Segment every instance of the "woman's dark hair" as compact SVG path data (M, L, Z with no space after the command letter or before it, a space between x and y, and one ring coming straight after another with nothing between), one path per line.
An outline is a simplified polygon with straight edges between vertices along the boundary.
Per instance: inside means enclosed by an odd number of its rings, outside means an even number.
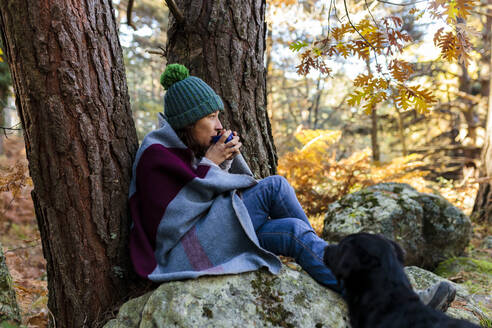
M194 126L194 123L181 128L176 130L176 134L181 140L189 149L193 151L194 155L199 158L204 156L207 150L207 147L204 147L198 144L192 135L192 130Z

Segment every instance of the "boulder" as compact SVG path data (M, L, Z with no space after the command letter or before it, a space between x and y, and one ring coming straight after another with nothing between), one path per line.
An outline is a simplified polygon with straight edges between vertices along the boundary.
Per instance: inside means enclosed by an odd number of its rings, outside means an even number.
M480 305L489 317L492 317L492 259L476 259L464 257L458 257L449 259L439 264L435 271L439 276L454 280L455 281L464 281L470 294L470 298Z
M289 266L283 266L279 275L274 276L265 271L258 271L235 275L207 277L192 280L171 282L162 284L155 290L125 303L120 309L117 317L106 324L104 328L157 327L180 327L185 328L218 327L278 327L313 328L318 327L343 328L350 327L346 304L339 295L315 282L308 274L289 263ZM408 273L412 282L420 288L424 288L441 278L418 268L408 268ZM453 316L466 318L477 323L479 319L473 313L461 309L461 303L459 309L449 310ZM466 295L466 291L460 289L459 295Z
M20 322L20 317L19 310L14 290L12 288L12 280L5 262L5 257L1 245L0 246L0 324L5 321L16 322Z
M479 325L485 323L492 322L488 312L485 312L482 306L477 301L467 287L463 285L454 283L448 280L447 281L453 284L457 291L455 299L446 312L447 315L455 318L464 319ZM418 267L412 266L404 268L414 289L425 289L440 281L446 280L446 279L433 273Z
M213 328L248 327L315 327L346 328L348 320L346 304L337 294L317 283L303 271L283 266L279 275L275 276L263 270L236 275L205 277L193 280L171 282L162 284L154 291L125 303L120 309L117 318L106 324L104 328L143 327L209 327Z
M352 233L363 232L379 233L399 243L406 252L406 264L432 269L444 259L462 254L471 237L471 223L469 218L461 211L440 195L419 192L407 184L395 183L381 183L347 195L338 201L330 204L325 216L322 237L329 241L335 242Z

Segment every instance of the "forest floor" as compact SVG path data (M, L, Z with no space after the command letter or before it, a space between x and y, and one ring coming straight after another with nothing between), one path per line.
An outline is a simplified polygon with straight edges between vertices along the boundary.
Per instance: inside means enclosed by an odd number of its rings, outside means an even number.
M13 198L12 191L0 192L0 243L6 256L7 264L14 282L14 287L21 312L23 325L30 327L46 327L50 315L47 305L48 296L47 285L46 264L42 251L41 242L30 194L32 187L28 184L20 189L18 194ZM9 173L9 169L18 163L22 164L27 172L24 144L21 137L11 136L4 142L4 154L0 156L0 177ZM489 280L485 280L472 269L466 268L459 269L446 277L456 282L466 284L470 289L481 293L492 295L492 287ZM488 236L492 236L492 227L474 224L474 233L470 244L467 249L468 257L479 260L488 261L492 258L492 249L483 248L483 240ZM475 184L459 191L467 193L468 202L462 197L458 197L450 192L458 189L451 185L446 186L440 189L441 193L457 206L461 208L466 214L470 214L473 203L469 201L475 196L477 188ZM313 220L313 225L319 233L322 223L320 218ZM485 303L483 306L488 313L492 313L492 304ZM455 201L459 198L462 201Z

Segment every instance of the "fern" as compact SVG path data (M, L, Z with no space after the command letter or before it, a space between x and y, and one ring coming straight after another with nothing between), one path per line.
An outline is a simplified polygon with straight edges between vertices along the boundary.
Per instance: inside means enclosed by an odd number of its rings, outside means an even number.
M304 41L297 41L295 42L294 42L289 45L289 49L290 49L296 52L300 51L303 48L308 46L309 44Z

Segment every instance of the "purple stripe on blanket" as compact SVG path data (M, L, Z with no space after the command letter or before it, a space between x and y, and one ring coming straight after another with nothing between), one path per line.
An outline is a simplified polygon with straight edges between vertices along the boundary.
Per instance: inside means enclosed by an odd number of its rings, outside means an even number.
M184 249L190 263L194 270L199 271L205 270L211 268L213 265L209 259L198 239L195 226L185 234L181 240L181 243Z
M191 166L189 149L171 148L166 148L159 144L153 144L146 149L142 155L137 166L136 172L137 178L136 193L145 196L139 198L139 202L138 210L141 216L145 221L143 225L145 232L148 237L153 249L155 249L155 242L157 230L162 217L168 205L176 196L184 186L197 176L201 178L205 176L208 171L209 167L201 167L198 173Z
M130 256L131 256L135 271L142 277L147 278L148 275L153 272L157 265L152 246L151 246L142 226L142 222L137 210L138 203L136 194L130 198L129 204L132 214L133 226L130 235L129 245L130 251Z

